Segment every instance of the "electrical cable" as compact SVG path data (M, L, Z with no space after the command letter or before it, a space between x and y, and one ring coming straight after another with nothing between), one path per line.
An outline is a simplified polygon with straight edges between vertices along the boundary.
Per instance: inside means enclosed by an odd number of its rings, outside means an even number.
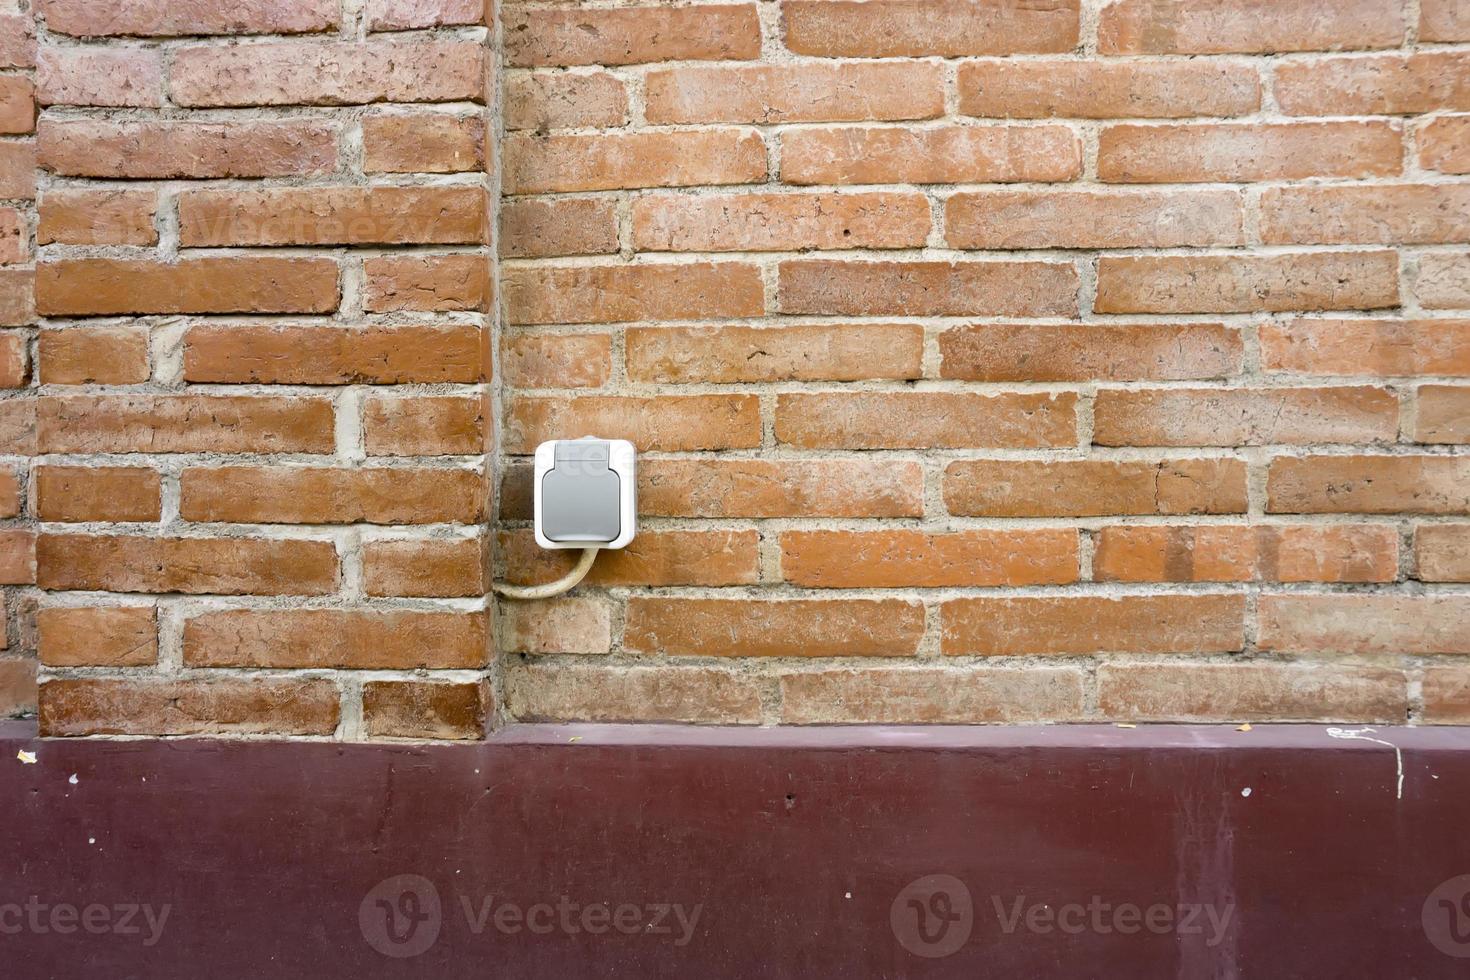
M496 593L506 598L520 600L534 600L550 598L569 591L581 583L590 570L600 549L596 547L590 547L583 550L582 554L574 568L565 576L553 582L534 586L515 586L496 582L492 587Z

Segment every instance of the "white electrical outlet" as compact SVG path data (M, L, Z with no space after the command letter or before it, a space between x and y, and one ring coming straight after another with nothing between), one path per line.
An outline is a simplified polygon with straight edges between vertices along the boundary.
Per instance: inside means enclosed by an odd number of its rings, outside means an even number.
M631 442L587 437L574 440L552 440L539 445L535 454L534 481L534 508L535 534L538 545L546 549L624 548L636 535L636 450Z

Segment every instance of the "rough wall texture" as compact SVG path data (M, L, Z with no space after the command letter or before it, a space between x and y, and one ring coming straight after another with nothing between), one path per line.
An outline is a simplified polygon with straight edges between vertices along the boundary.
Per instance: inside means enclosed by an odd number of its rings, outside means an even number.
M669 5L461 0L35 0L33 10L0 0L0 387L0 582L9 587L0 710L25 709L39 633L42 727L51 734L217 732L335 737L477 737L487 718L736 722L1242 720L1470 721L1470 0L770 0ZM641 448L641 536L570 598L489 609L490 571L519 583L554 578L568 562L533 546L526 456L543 438L629 437Z

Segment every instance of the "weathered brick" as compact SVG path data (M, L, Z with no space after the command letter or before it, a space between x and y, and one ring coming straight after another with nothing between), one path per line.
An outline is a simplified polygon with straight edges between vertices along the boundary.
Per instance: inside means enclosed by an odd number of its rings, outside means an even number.
M861 62L834 64L817 62L785 65L690 67L650 71L645 81L645 116L650 124L839 122L911 120L936 118L944 114L943 73L939 64L916 62Z
M124 535L42 534L37 541L38 585L52 591L100 591L165 594L170 593L236 595L326 595L336 590L338 583L338 559L331 542L253 538L162 538Z
M1370 177L1398 175L1402 170L1403 130L1395 121L1261 124L1257 123L1216 123L1169 125L1116 125L1105 128L1099 136L1098 175L1102 181L1132 183L1224 182L1299 179L1313 177Z
M372 244L449 244L485 242L487 215L484 191L478 187L460 185L431 187L341 187L279 188L256 191L187 190L179 196L180 244L186 246Z
M611 617L608 605L600 600L577 597L530 602L508 603L502 616L502 650L509 653L546 654L570 653L589 654L607 653L611 648Z
M953 461L944 471L943 493L947 510L957 516L1020 517L1065 517L1119 515L1244 514L1247 505L1245 464L1235 459L1179 459L1159 462L1145 461L1070 460L1051 462L1000 460Z
M484 539L477 538L438 538L430 540L397 540L364 542L362 553L364 588L369 596L398 596L444 598L484 596L488 590L487 559Z
M366 399L363 412L364 443L368 454L374 456L414 456L475 455L486 451L487 402L481 397L429 396L395 397L373 395Z
M1248 525L1206 525L1202 526L1120 526L1103 528L1098 535L1093 565L1095 580L1135 582L1393 582L1398 574L1398 529L1385 525Z
M485 254L468 254L388 256L369 258L364 261L364 308L370 312L420 311L428 312L483 311L491 305L493 288L490 281L490 264Z
M1057 125L1023 126L989 125L917 129L905 127L831 127L789 130L782 134L780 177L787 184L991 183L1072 181L1082 174L1081 142L1071 129ZM842 0L820 0L826 4Z
M804 657L851 656L912 657L924 632L924 606L912 600L821 599L815 600L684 599L636 597L629 599L624 644L630 651L648 654L733 657L750 656Z
M0 517L9 518L19 516L25 508L21 495L21 486L16 473L13 469L3 468L0 472Z
M1394 251L1353 252L1102 257L1098 260L1095 311L1101 313L1186 313L1263 312L1370 309L1396 306L1399 302L1398 257Z
M963 724L994 723L1019 724L1079 720L1085 716L1083 671L1070 667L969 667L962 669L856 669L793 673L781 676L781 722L788 724Z
M762 717L759 682L745 675L718 669L686 667L614 667L571 665L519 665L506 670L504 684L505 707L509 714L521 722L589 721L600 722L674 722L716 724L756 724Z
M28 339L23 332L0 332L0 388L13 389L26 387L29 378L27 343Z
M101 521L124 522L156 522L161 516L161 475L151 467L114 467L46 465L37 467L33 472L37 517L44 521L72 522Z
M504 435L504 451L514 454L530 454L540 443L549 439L572 439L588 436L630 440L642 452L664 452L757 447L762 439L758 397L751 395L704 395L651 397L582 395L578 396L518 396L510 404Z
M723 586L755 584L759 577L759 535L755 530L731 531L644 530L624 549L603 552L585 580L594 586ZM553 551L539 548L530 530L501 533L496 551L504 563L508 580L516 584L538 584L554 581L568 574L579 556L577 551Z
M1168 722L1233 721L1370 722L1403 725L1408 715L1407 679L1402 671L1377 667L1267 663L1198 664L1106 664L1098 669L1099 711L1110 718Z
M1470 241L1470 185L1403 185L1360 187L1298 187L1266 189L1261 198L1261 235L1264 242L1274 244L1434 244Z
M1010 393L991 395L966 392L844 392L840 393L782 393L776 403L775 434L778 441L803 448L864 449L997 447L1002 448L1044 448L1076 445L1076 396L1071 393Z
M1257 68L1245 62L1216 60L1107 63L1108 62L1061 60L997 61L962 62L958 70L959 112L969 116L1011 118L1170 118L1200 116L1237 116L1255 112L1261 104L1261 85Z
M506 131L529 130L546 131L569 128L607 128L624 126L628 120L628 97L624 83L610 73L598 71L589 73L518 72L508 74L505 79L502 111Z
M157 196L152 190L53 190L46 193L39 204L38 244L103 245L157 245L159 238L155 223Z
M40 731L45 737L103 735L305 735L328 736L335 733L340 719L340 694L332 681L264 678L207 680L120 679L51 679L42 684L40 694Z
M1152 654L1233 652L1244 645L1245 596L1223 594L1090 596L954 599L941 606L941 651L947 655L1088 655L1114 652Z
M157 121L108 121L93 119L47 119L41 120L37 135L39 163L44 168L66 176L109 178L159 178L290 177L329 173L338 166L337 130L333 124L314 120L213 122L177 120Z
M502 341L500 366L504 382L513 388L564 388L599 387L606 383L611 373L611 337L606 334L556 334L534 333L507 337Z
M846 458L827 460L645 460L639 466L639 512L653 516L725 518L820 517L874 518L923 516L923 469L917 462L880 459Z
M912 248L924 246L931 229L929 201L919 193L875 192L871 193L812 193L738 194L711 196L659 195L640 197L632 205L633 246L640 251L789 251L815 249Z
M27 456L36 455L39 450L37 439L36 400L31 397L24 396L0 400L0 450L6 454ZM3 486L5 478L0 474L0 500L10 499L9 488Z
M1422 255L1419 260L1417 273L1414 283L1414 294L1425 309L1470 309L1470 252L1460 253L1431 253Z
M337 308L341 295L336 261L328 258L259 256L239 257L188 258L173 264L143 259L74 259L40 263L35 274L35 301L42 315L60 316L203 313L330 313Z
M1282 111L1292 115L1409 115L1440 110L1470 110L1470 52L1454 51L1325 59L1280 65L1275 72L1275 94Z
M916 324L852 324L788 326L776 328L739 327L629 328L625 340L626 369L630 380L654 383L718 383L794 381L852 381L868 379L916 379L922 376L924 329Z
M1470 174L1470 115L1434 118L1423 124L1418 133L1419 161L1423 168L1449 174Z
M36 534L32 529L0 529L0 585L30 585L36 583Z
M467 26L493 23L494 0L371 0L367 9L369 29L375 31L393 31L450 26Z
M440 112L414 113L372 113L362 118L363 168L367 173L448 173L483 170L486 162L486 135L484 119L478 115L460 115Z
M36 99L34 86L29 78L14 76L0 76L0 134L7 135L31 134L34 130L36 118Z
M156 663L158 646L156 616L154 606L111 606L107 607L47 607L37 612L38 651L41 662L50 667L99 666L104 667L146 666Z
M290 43L184 47L174 53L170 81L171 98L177 105L193 107L275 105L347 105L386 102L484 101L486 47L479 40L376 40L365 42L320 43L307 46Z
M1268 467L1268 513L1379 513L1470 514L1470 457L1440 456L1359 456L1314 456L1274 459Z
M131 0L125 3L100 5L89 0L39 0L49 31L80 37L222 35L267 33L308 33L322 31L338 25L338 5L330 0L199 0L182 4L174 0Z
M330 400L317 397L258 397L248 396L122 394L50 396L38 400L38 439L43 453L213 452L332 452L334 445L334 411Z
M1420 10L1419 39L1423 41L1434 41L1449 42L1470 40L1470 13L1461 0L1421 0Z
M36 195L36 143L32 140L0 142L0 199L13 200L33 200Z
M1269 371L1324 375L1401 376L1421 374L1438 375L1470 375L1470 320L1380 320L1296 319L1262 324L1259 331L1263 366Z
M487 653L484 613L318 609L314 610L244 610L208 613L187 619L183 637L183 659L186 666L206 667L381 669L474 669L485 665Z
M32 19L29 14L19 15L13 13L0 15L0 68L29 68L35 66L36 54L36 44Z
M1099 25L1098 49L1104 54L1203 54L1232 52L1255 53L1397 47L1405 37L1403 10L1395 0L1274 0L1268 4L1255 0L1178 0L1162 4L1148 0L1115 0L1103 8Z
M199 522L339 524L362 523L380 524L477 523L484 510L483 476L471 470L436 468L381 468L267 467L230 466L186 469L180 478L182 519Z
M1423 707L1421 716L1423 721L1430 724L1470 724L1470 671L1462 667L1431 667L1424 671L1421 688Z
M1062 585L1078 580L1078 534L1070 529L1012 531L977 530L935 534L914 530L864 531L791 531L780 534L782 577L788 582L807 588L847 588L968 587Z
M1111 381L1215 379L1239 373L1242 365L1243 345L1238 331L1220 324L1084 324L1044 325L978 324L949 329L940 334L941 377L959 380L990 381Z
M672 320L690 318L729 318L759 316L766 310L764 288L758 266L743 262L696 263L511 268L504 271L504 296L510 324L529 325L564 323L604 323L643 320Z
M780 262L778 291L780 310L784 314L938 316L992 315L1011 316L1069 316L1077 314L1078 272L1071 263L1030 261L857 261L812 259Z
M1470 596L1340 594L1336 595L1262 595L1259 600L1259 646L1265 650L1287 653L1378 654L1470 654Z
M26 216L17 208L0 208L0 265L12 265L30 262L32 253L27 226Z
M35 286L36 274L29 270L18 270L0 269L0 326L25 326L34 323L36 318L35 297Z
M945 240L951 247L965 249L1095 248L1169 247L1243 245L1244 208L1240 193L1233 191L1098 191L1063 189L1052 191L995 191L961 192L949 198L945 207Z
M1095 403L1094 444L1109 446L1229 446L1285 444L1395 442L1398 434L1399 402L1393 393L1381 387L1334 387L1322 388L1151 389L1098 391Z
M765 181L767 174L767 148L759 132L742 129L692 131L548 135L511 133L501 143L505 170L504 193L513 195L662 187L741 184Z
M506 10L504 21L504 44L507 63L515 67L594 65L622 65L677 60L733 60L758 58L761 50L760 27L755 4L703 4L695 5L576 9L535 8Z
M1470 524L1420 525L1415 528L1414 541L1417 579L1428 582L1470 582Z
M435 383L472 383L481 379L479 328L472 326L369 326L357 327L227 324L192 325L184 335L184 377L186 381L210 383L255 383L313 385Z
M795 53L833 57L911 57L1069 52L1078 42L1080 27L1080 0L1046 0L1040 3L1013 3L1002 0L872 0L866 3L849 0L785 0L782 6L786 46Z
M1432 444L1470 444L1470 386L1423 385L1418 390L1417 406L1413 441Z
M488 707L488 692L484 684L407 681L375 681L363 684L362 705L364 730L369 737L456 740L480 739L484 736Z
M610 254L618 252L620 245L615 203L608 199L577 198L573 199L554 198L542 200L515 200L503 202L500 211L500 254L505 257L522 258L591 254Z
M163 103L163 65L161 51L145 49L69 48L49 46L39 53L37 69L37 101L42 105L58 105L157 108Z

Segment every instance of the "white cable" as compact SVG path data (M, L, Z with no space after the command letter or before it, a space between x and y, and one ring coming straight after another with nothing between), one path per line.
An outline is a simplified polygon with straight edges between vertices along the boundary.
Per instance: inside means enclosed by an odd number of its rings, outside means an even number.
M584 549L575 567L564 577L553 582L535 586L515 586L499 583L493 585L495 592L507 598L521 600L533 600L549 598L560 595L576 587L583 580L590 570L600 549L595 546Z

